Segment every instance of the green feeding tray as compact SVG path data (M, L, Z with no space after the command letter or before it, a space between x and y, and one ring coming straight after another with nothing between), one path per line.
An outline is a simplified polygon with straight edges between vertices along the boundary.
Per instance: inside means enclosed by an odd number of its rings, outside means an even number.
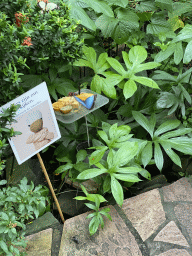
M72 123L81 118L98 109L105 105L109 102L109 100L108 98L94 92L88 89L82 89L81 92L88 93L96 94L97 96L93 109L89 110L85 107L80 104L80 108L75 112L76 111L71 112L68 114L64 114L60 112L56 111L55 110L56 119L64 123Z

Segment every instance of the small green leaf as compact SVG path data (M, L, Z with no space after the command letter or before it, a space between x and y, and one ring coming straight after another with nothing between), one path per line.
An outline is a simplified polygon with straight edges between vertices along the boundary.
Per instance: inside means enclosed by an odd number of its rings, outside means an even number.
M137 86L135 82L133 81L135 80L130 79L124 84L123 93L126 99L130 98L135 92L137 90Z
M98 133L98 135L106 142L104 143L108 143L109 142L107 134L103 131L99 130Z
M143 46L134 46L134 48L133 46L129 52L129 60L136 65L140 64L141 63L146 60L147 56L147 52Z
M66 164L59 167L55 170L54 174L59 174L68 170L72 168L73 166L73 164L69 163Z
M119 204L121 206L122 206L124 198L123 194L123 190L121 185L114 176L111 176L111 188L112 194L118 205Z
M78 151L76 155L77 163L82 161L85 160L86 156L87 158L87 151L85 150L82 150Z
M102 148L104 149L94 151L89 158L89 164L92 165L99 162L102 158L105 152L105 151L109 148L105 146L105 147Z
M90 222L89 227L90 236L91 235L95 234L100 224L100 220L99 220L98 216L96 216L94 217L93 218Z
M159 144L160 143L154 142L155 147L154 148L154 155L155 163L158 169L161 171L163 167L164 161L163 154Z
M148 141L146 146L145 147L142 151L141 155L141 159L144 166L145 168L151 160L152 158L152 142L150 141Z
M0 242L0 246L5 253L8 253L8 247L5 242L1 240Z
M106 171L108 170L104 169L92 168L94 169L89 169L84 171L77 176L77 179L89 179L99 176L101 174L106 173Z

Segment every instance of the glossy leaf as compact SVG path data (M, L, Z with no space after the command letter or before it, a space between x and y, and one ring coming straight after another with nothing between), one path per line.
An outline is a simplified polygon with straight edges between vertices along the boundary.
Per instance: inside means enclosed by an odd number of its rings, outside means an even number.
M141 63L146 60L147 56L147 52L144 47L140 46L134 46L129 52L129 59L133 64L137 65Z
M125 99L127 99L131 97L135 92L137 90L137 86L135 82L133 81L135 80L130 79L124 84L123 93L125 97Z
M145 168L147 164L151 161L152 157L152 142L148 141L147 145L145 147L142 151L141 155L141 159L144 166Z
M107 170L105 169L91 168L93 169L88 169L84 171L77 176L77 179L83 180L84 179L89 179L99 176L101 174L106 173Z
M112 194L114 198L118 205L119 204L121 206L122 206L124 198L122 186L121 185L114 176L111 176L111 188Z
M141 181L138 177L133 174L114 174L113 176L117 179L124 181L131 182L137 182Z
M172 130L176 128L180 125L180 121L178 120L169 120L165 122L160 125L156 131L155 130L154 136L157 136L168 131Z
M162 151L159 144L160 143L154 142L154 155L155 163L158 169L161 171L163 167L164 160Z

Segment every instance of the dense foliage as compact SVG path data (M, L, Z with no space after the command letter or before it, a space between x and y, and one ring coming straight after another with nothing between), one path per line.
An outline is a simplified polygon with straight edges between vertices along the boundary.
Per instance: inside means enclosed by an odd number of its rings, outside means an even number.
M192 57L192 0L177 1L169 0L118 0L66 0L60 1L52 0L60 7L50 11L41 11L35 0L30 1L13 1L3 0L1 5L0 20L0 50L6 54L0 54L0 83L2 91L0 98L1 105L46 80L51 98L54 102L60 97L67 96L69 92L75 92L79 86L90 89L109 98L109 104L87 115L91 152L84 150L76 151L78 143L87 139L84 118L70 124L59 123L62 138L43 152L51 158L49 164L55 168L54 174L61 178L61 183L57 192L59 193L67 177L74 181L81 182L91 178L98 184L98 194L105 195L111 194L117 203L121 206L124 198L124 191L143 179L150 179L153 173L148 171L150 164L161 172L165 170L165 158L181 167L181 158L185 155L190 157L192 153L192 117L191 113ZM90 226L90 233L94 234L97 230L99 225L103 226L103 220L99 212L99 206L105 199L98 196L93 197L82 187L87 197L94 204L89 203L88 207L95 210Z

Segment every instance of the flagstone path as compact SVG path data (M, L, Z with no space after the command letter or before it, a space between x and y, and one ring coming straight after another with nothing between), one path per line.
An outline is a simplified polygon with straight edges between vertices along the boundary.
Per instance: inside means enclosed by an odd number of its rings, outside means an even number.
M110 206L110 213L112 217L112 222L106 218L104 229L99 229L96 234L90 236L88 230L90 219L85 219L89 213L82 214L67 220L64 225L59 224L52 216L51 213L46 213L48 219L38 218L27 230L28 234L33 233L33 228L38 228L42 221L45 225L45 229L33 234L27 236L28 244L26 249L27 255L32 256L91 256L95 255L100 256L185 256L192 256L192 179L187 178L183 178L171 184L158 189L155 189L125 200L122 207L116 206Z

